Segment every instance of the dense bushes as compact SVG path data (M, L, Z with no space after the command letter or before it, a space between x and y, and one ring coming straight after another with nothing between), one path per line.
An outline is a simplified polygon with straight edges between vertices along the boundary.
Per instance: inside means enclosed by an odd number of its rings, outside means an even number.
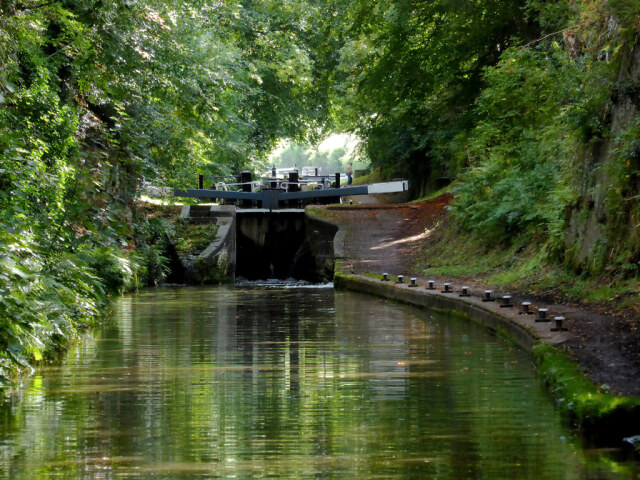
M514 47L504 52L498 65L485 70L486 87L477 100L478 123L468 138L469 166L460 178L453 212L460 225L476 234L507 242L536 235L559 258L578 271L613 276L637 275L640 250L637 235L637 183L634 141L638 130L632 115L638 109L631 72L639 68L634 56L639 45L627 34L640 28L638 10L624 10L624 2L612 2L610 9L600 2L576 2L566 13L563 26L574 25L525 47ZM551 10L546 4L540 12L541 22Z
M134 239L136 247L132 260L135 270L136 287L143 286L154 286L163 282L169 272L169 259L166 255L171 241L175 234L175 227L168 219L160 216L137 216L134 231Z
M530 49L513 49L505 53L498 66L487 69L485 76L487 86L479 98L477 108L479 119L477 125L468 137L468 148L471 164L461 176L456 192L457 199L453 207L453 212L460 225L492 240L504 241L521 235L532 236L536 234L550 235L553 243L560 246L562 239L564 209L577 195L573 187L575 153L580 143L579 129L587 119L578 118L586 115L579 107L589 89L580 62L571 59L568 53L556 46L550 51L544 48Z
M0 372L0 381L5 382L8 376L17 370L29 367L30 363L41 359L45 353L74 339L82 329L97 322L108 298L106 285L87 261L89 257L79 253L61 253L44 255L37 244L25 240L3 228L0 234L0 255L3 259L0 263Z

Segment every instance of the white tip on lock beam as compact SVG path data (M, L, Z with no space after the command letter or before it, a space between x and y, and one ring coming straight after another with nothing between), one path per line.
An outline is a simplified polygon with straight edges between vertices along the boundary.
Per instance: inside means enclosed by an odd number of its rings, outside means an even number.
M408 181L405 180L401 181L389 182L372 184L368 185L368 193L371 194L392 193L403 192L408 190Z

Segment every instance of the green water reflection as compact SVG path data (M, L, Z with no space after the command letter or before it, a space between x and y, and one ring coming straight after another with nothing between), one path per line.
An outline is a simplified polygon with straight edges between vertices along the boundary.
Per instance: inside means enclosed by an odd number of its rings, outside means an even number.
M224 287L153 290L121 299L115 309L115 321L68 354L63 362L42 370L12 394L0 412L0 478L23 479L65 478L73 479L340 478L537 479L601 479L638 478L637 465L613 463L596 453L582 451L564 427L534 375L529 358L508 344L463 321L382 301L376 298L324 289L273 289Z

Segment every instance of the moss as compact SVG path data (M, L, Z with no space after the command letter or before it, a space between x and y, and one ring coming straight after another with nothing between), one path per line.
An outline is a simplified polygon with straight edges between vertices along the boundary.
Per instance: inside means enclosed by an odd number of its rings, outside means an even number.
M549 345L541 344L533 349L539 374L548 387L559 408L572 427L580 431L590 439L598 443L606 443L619 442L623 437L637 434L640 429L640 399L618 396L608 393L605 386L599 387L587 378L578 366L562 351Z
M345 277L349 276L345 273L345 270L343 262L339 261L335 261L334 264L334 284L337 279L339 281L341 277Z
M223 284L228 282L232 279L226 275L227 265L223 263L219 265L214 261L200 258L196 258L193 265L193 274L195 282L201 285Z
M305 210L305 214L309 217L321 220L326 221L329 216L326 209L322 207L316 206L308 206Z
M369 278L377 280L381 280L383 279L383 275L367 271L360 275L367 277L368 278ZM396 276L390 276L392 275L388 276L388 280L393 282L397 281L398 277ZM405 282L409 279L405 278Z
M365 276L369 278L375 279L382 280L383 276L382 274L377 274L370 272L365 272L364 275Z

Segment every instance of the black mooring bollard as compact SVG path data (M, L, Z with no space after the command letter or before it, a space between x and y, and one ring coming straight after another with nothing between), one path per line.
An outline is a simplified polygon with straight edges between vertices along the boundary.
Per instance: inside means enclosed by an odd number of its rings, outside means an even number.
M484 292L484 296L482 299L483 302L491 302L495 301L495 298L492 297L493 290L485 290Z
M418 284L416 283L417 279L412 277L410 280L411 283L410 283L409 287L418 287Z
M550 320L548 317L548 309L546 308L542 308L538 309L538 316L535 321L538 322L549 322Z
M444 283L444 290L441 291L441 293L451 293L453 292L452 287L450 283Z
M532 315L533 313L533 311L531 309L531 302L525 301L526 302L522 302L522 312L521 310L520 314L528 315Z
M555 322L555 327L550 329L552 330L550 331L557 332L564 331L568 331L568 329L564 327L563 326L563 322L566 318L562 316L557 316L553 318Z
M382 277L381 281L389 281L388 274L389 273L383 273L383 279Z
M397 283L401 284L404 283L403 279L404 279L403 275L398 275L397 279L398 277Z
M435 281L433 280L429 280L428 283L428 287L425 289L430 290L435 290Z
M511 302L512 297L509 295L506 295L502 296L500 307L503 308L512 308L513 306L513 304Z
M469 287L467 286L463 286L462 288L462 292L458 295L461 297L469 297L471 296L469 292Z

